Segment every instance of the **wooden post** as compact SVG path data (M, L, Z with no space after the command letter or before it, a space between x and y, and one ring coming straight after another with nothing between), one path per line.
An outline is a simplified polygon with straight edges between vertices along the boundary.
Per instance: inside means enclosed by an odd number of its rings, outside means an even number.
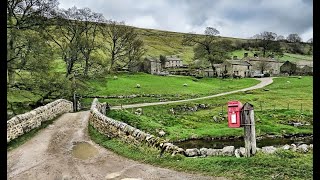
M250 157L250 156L255 154L256 152L256 135L255 130L254 113L254 109L252 104L246 102L243 106L242 108L241 115L241 123L244 128L244 132L245 148L246 149L245 154L246 157Z

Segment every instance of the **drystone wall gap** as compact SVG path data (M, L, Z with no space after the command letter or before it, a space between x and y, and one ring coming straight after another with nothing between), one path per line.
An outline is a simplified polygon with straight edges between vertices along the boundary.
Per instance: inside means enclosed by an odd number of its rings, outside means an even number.
M29 112L22 114L16 116L7 121L7 143L8 143L12 140L40 126L42 122L50 120L64 113L71 112L73 111L73 103L67 100L63 99L59 99L55 101L50 103L49 103L44 106L39 107Z

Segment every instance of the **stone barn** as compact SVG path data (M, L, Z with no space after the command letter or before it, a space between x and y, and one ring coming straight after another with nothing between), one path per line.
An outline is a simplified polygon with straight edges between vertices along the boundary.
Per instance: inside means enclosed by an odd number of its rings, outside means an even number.
M154 74L158 74L160 73L162 69L161 68L161 64L159 59L155 58L148 57L147 59L146 57L143 63L143 71L147 73Z

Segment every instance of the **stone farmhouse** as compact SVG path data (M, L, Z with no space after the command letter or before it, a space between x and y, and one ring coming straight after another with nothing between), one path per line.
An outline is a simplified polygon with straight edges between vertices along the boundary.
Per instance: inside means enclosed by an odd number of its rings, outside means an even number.
M242 60L247 62L251 64L252 66L251 70L255 73L268 73L272 75L276 75L280 74L280 66L284 63L282 63L277 60L273 58L269 58L254 56L256 57L244 57ZM261 72L262 71L264 72Z
M143 64L143 71L147 73L154 74L158 74L162 71L161 64L159 59L155 58L147 57L149 58L145 58Z
M180 56L166 56L165 68L178 68L183 66L183 62L182 61L179 57Z

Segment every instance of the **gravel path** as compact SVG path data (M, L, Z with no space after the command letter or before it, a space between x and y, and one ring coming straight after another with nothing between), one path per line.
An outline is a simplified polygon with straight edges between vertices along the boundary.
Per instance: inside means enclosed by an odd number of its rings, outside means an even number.
M226 179L224 178L203 176L195 174L190 174L152 166L131 160L120 156L94 143L88 136L87 128L89 111L74 113L66 113L59 118L51 125L45 129L41 130L37 135L16 149L7 153L7 179L18 180L60 180L64 179L73 180L103 180L107 179L128 180L139 180L160 179L183 180L190 179L194 180L199 179L203 180L210 179ZM86 159L79 159L74 156L72 152L73 147L76 142L87 142L91 148L81 149L82 153L86 153L87 149L95 149L96 154Z
M176 103L185 102L191 101L198 100L206 99L215 97L222 96L239 92L241 92L249 90L258 89L266 86L272 83L274 77L270 77L266 78L254 78L261 81L260 83L254 86L247 88L222 93L208 96L196 98L190 99L181 100L171 101L162 102L144 103L134 104L126 105L122 105L123 110L124 109L129 108L134 108L148 106L160 105ZM113 106L115 107L111 107L111 109L121 109L121 106Z

